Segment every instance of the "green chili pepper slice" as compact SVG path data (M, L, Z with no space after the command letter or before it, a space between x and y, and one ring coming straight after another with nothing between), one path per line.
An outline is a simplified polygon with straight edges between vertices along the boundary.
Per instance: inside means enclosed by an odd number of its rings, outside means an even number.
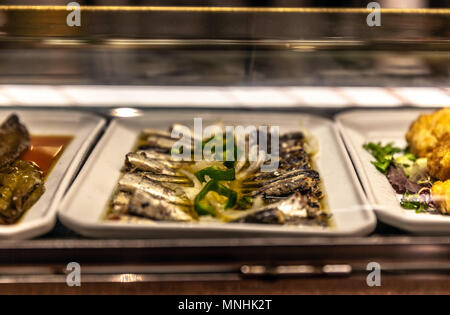
M195 204L195 209L198 214L198 215L202 216L203 215L210 215L214 217L215 217L215 213L213 208L212 206L205 203L199 202Z
M230 181L235 179L235 170L234 168L230 168L225 170L223 170L216 166L211 166L196 172L195 175L198 178L200 182L204 182L206 181L205 176L209 176L211 179L218 180L223 180Z
M209 181L195 198L194 203L194 207L196 211L199 215L205 214L214 216L214 213L212 207L201 202L206 196L210 191L215 191L215 192L228 198L225 208L230 208L234 207L237 201L237 192L234 191L221 184L215 179Z

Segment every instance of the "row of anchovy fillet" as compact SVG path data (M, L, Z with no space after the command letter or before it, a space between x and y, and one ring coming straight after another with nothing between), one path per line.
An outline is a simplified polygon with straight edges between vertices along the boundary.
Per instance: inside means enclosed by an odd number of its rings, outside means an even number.
M179 170L186 166L191 165L195 161L175 161L171 155L171 149L177 140L172 138L169 132L149 130L144 130L143 134L146 140L146 144L139 147L136 152L132 152L126 155L123 173L111 202L112 210L108 218L116 219L122 216L133 215L159 221L194 222L199 219L193 208L193 202L191 197L186 194L185 187L195 186L191 178ZM305 138L303 133L297 132L280 135L279 166L276 171L268 172L250 172L242 182L241 193L256 198L262 198L264 202L260 207L244 210L230 222L276 224L314 224L316 218L326 217L326 213L322 210L320 200L324 197L321 189L319 173L312 169L310 157L305 150Z

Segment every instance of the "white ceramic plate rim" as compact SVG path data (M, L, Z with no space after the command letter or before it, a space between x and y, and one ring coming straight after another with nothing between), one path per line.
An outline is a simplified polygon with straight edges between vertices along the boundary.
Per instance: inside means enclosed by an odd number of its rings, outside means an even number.
M121 237L126 232L143 232L151 230L157 234L157 231L171 230L224 232L224 233L232 231L247 233L250 232L258 233L271 232L282 235L321 235L325 236L350 235L364 235L372 232L376 225L376 219L372 210L368 205L367 200L355 173L350 160L345 150L345 147L333 121L318 116L307 114L294 114L300 117L311 117L322 122L330 127L338 148L343 159L341 163L347 173L353 182L355 196L361 200L361 205L358 205L358 210L348 210L351 211L363 211L366 217L364 223L359 226L347 229L343 228L337 229L328 228L320 229L316 227L311 227L303 226L297 227L251 224L198 223L193 224L173 223L165 222L134 224L119 222L100 221L96 222L88 222L79 217L67 210L73 198L76 198L76 193L87 175L87 170L93 166L102 153L103 148L107 145L115 131L116 126L121 120L112 120L107 130L86 163L83 169L62 202L58 214L61 222L70 228L86 236ZM256 112L265 115L270 115L271 112ZM281 113L275 113L278 115L284 115Z

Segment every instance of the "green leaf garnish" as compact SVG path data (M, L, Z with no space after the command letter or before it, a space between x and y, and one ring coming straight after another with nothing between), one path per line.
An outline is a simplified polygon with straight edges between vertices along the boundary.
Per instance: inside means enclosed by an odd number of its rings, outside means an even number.
M412 194L407 191L403 194L403 196L400 204L404 209L415 210L417 214L418 213L425 212L428 208L428 207L427 203L423 202L420 201L420 195L416 194Z
M392 142L383 146L380 141L379 143L369 142L371 143L363 144L363 148L370 152L376 160L371 162L381 173L386 174L389 167L393 162L393 154L403 151L399 148L394 146Z

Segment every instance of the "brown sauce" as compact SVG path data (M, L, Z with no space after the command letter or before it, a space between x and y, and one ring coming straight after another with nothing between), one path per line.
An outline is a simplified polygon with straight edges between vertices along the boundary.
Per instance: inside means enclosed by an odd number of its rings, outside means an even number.
M30 146L28 149L21 157L22 160L28 161L36 163L43 172L45 177L47 176L63 152L65 148L69 145L73 138L72 136L52 136L30 135Z

